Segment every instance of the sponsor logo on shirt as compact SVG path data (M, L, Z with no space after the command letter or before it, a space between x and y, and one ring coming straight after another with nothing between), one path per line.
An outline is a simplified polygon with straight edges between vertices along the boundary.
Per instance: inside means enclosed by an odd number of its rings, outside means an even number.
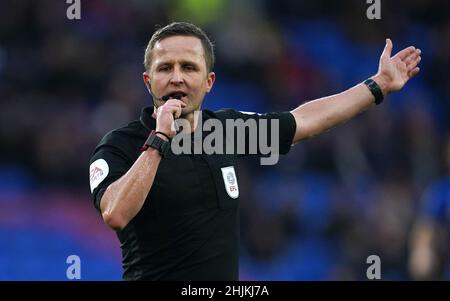
M107 163L104 159L99 159L95 161L90 165L90 185L91 191L92 193L95 188L97 188L100 183L106 178L109 172L109 167Z

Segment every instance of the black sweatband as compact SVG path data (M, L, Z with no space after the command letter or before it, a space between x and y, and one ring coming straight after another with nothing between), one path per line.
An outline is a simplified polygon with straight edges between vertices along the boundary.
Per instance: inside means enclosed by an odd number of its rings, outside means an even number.
M372 94L375 98L375 104L378 105L383 102L384 96L379 85L372 79L368 79L364 81L364 83L369 89Z

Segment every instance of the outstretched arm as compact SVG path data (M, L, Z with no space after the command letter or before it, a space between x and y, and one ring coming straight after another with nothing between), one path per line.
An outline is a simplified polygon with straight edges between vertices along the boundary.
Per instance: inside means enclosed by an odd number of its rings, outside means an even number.
M304 104L291 111L296 121L297 127L293 142L293 144L303 139L309 138L319 134L335 126L348 120L363 111L367 109L374 104L375 98L365 84L361 83L341 93L311 101ZM391 54L393 46L391 40L387 38L384 50L380 58L379 67L377 74L371 77L380 87L385 96L392 92L400 90L406 83L409 79L418 74L419 70L418 65L421 59L421 50L411 46L402 50L392 57Z

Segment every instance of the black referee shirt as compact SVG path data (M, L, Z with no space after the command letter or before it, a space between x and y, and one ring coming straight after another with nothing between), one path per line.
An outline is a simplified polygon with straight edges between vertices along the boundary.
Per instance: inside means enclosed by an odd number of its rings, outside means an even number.
M236 160L238 155L174 154L170 152L160 163L152 187L142 208L123 230L116 232L121 244L125 280L238 280L239 234L239 216L238 212L239 186L236 171ZM153 107L143 109L139 120L130 123L124 127L109 132L97 146L91 159L90 178L95 207L100 211L100 201L107 187L127 172L141 154L140 150L151 130L156 128L156 120L152 117ZM289 112L261 114L249 114L229 109L214 112L206 110L202 111L203 123L210 118L215 118L221 121L225 130L225 119L259 120L268 119L267 133L271 134L270 119L279 119L279 149L281 154L286 154L290 150L296 127L295 119ZM248 132L245 136L247 142L249 138ZM230 193L230 184L234 188Z

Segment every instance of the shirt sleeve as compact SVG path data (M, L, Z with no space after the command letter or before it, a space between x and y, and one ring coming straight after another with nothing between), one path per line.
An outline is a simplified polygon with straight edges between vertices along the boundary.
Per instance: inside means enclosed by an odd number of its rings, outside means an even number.
M110 133L100 143L95 150L90 162L90 166L89 170L90 174L90 188L93 197L94 205L99 212L101 212L100 207L100 201L104 193L109 185L117 180L131 168L132 162L125 152L117 143Z
M227 120L233 120L235 125L244 125L244 126L235 127L234 135L232 135L235 150L238 156L254 155L263 156L269 156L268 151L272 154L287 154L291 148L296 128L296 122L294 116L289 112L272 112L263 114L250 112L242 112L229 109L218 111L218 114L223 113L225 126L227 129ZM228 137L229 132L225 132ZM227 143L229 142L227 137Z

